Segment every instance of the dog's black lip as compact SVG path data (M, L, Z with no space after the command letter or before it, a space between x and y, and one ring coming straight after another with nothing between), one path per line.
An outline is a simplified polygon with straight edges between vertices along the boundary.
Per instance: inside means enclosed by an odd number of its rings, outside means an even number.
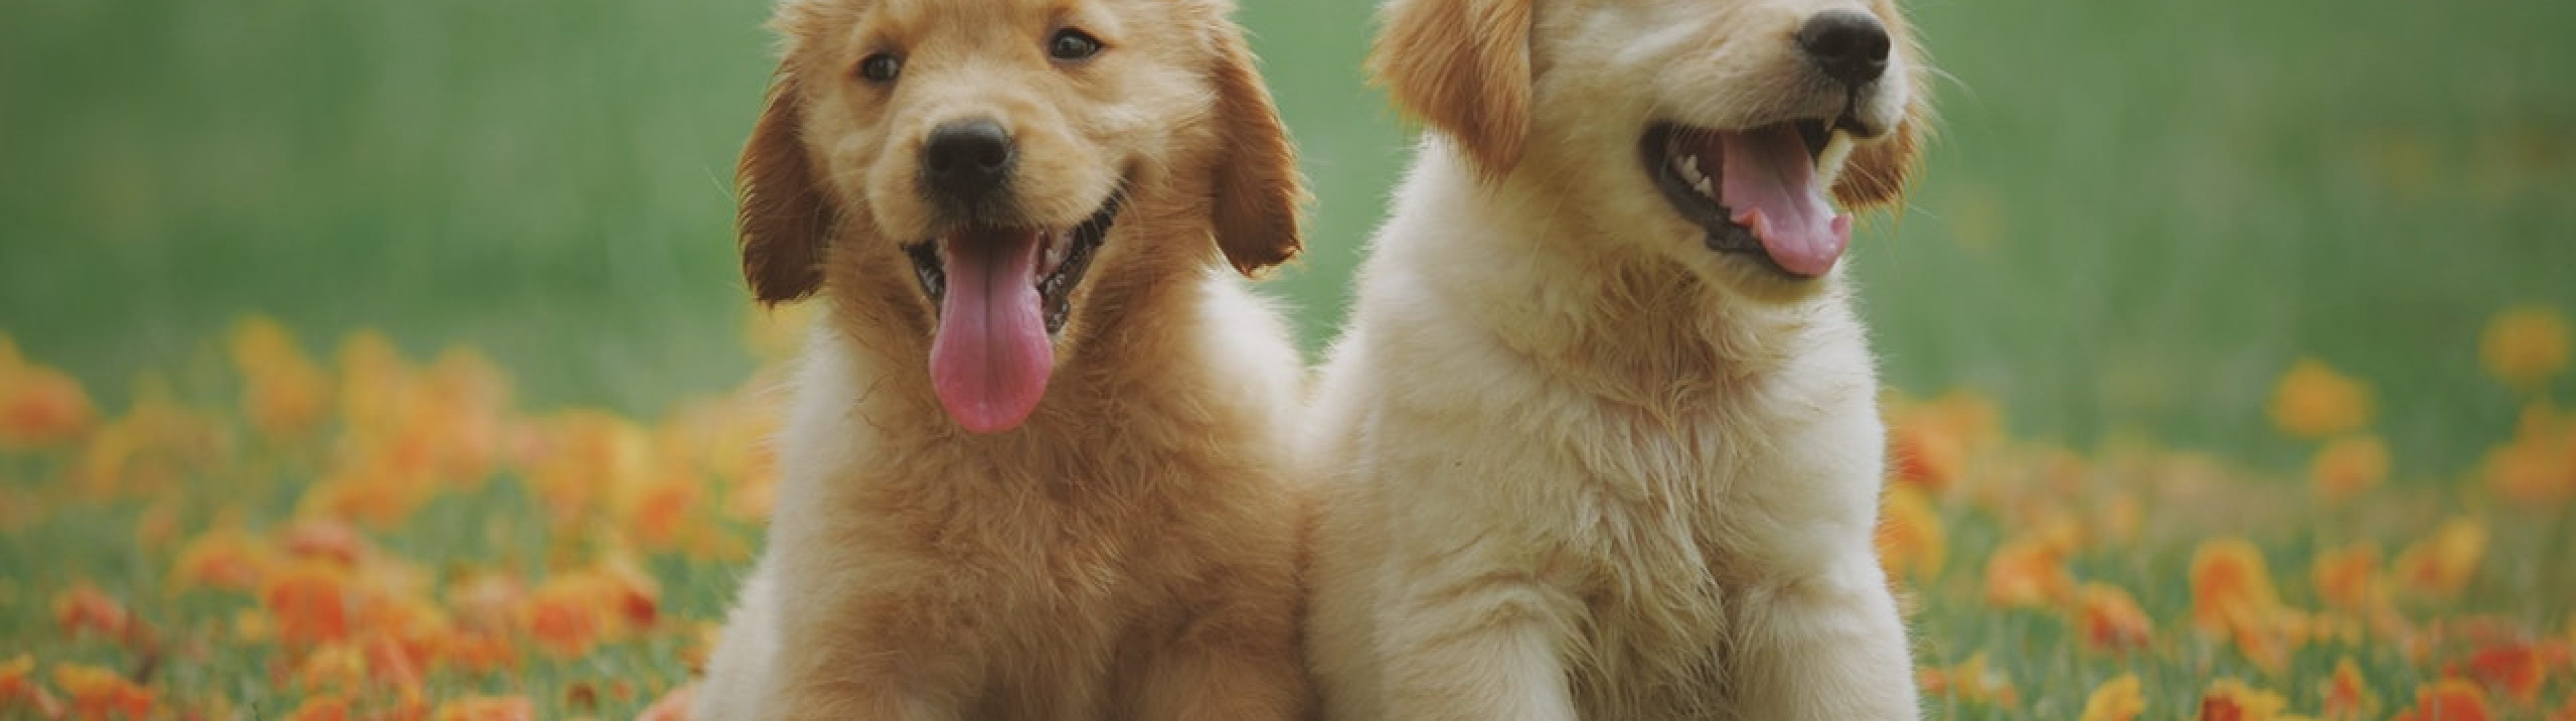
M1678 213L1704 231L1704 245L1714 252L1756 259L1771 271L1787 278L1807 278L1780 265L1747 227L1732 221L1733 210L1697 192L1673 170L1669 149L1677 139L1696 143L1700 136L1722 131L1667 122L1652 123L1640 139L1640 156L1654 185ZM1814 118L1785 121L1797 129L1812 161L1819 159L1834 130L1847 130L1859 136L1860 122L1847 113L1831 120ZM1702 172L1723 172L1705 168Z
M1051 335L1061 333L1070 316L1070 291L1078 286L1099 246L1103 243L1125 201L1125 188L1123 184L1110 193L1093 215L1063 231L1072 235L1066 256L1056 269L1036 281L1047 331ZM903 249L912 262L916 276L936 312L944 299L945 285L944 267L939 258L935 238L907 245Z

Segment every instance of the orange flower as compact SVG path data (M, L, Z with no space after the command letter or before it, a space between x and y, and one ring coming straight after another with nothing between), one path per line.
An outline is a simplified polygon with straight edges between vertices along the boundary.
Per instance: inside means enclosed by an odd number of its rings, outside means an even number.
M2344 375L2316 359L2300 359L2281 379L2271 402L2271 415L2277 427L2295 436L2314 438L2352 431L2368 423L2373 411L2370 391L2361 382Z
M2086 583L2082 589L2079 598L2078 624L2088 647L2100 651L2117 651L2144 647L2152 641L2153 622L2128 593L2117 587L2100 583Z
M1942 521L1922 491L1912 487L1899 486L1888 488L1883 499L1884 506L1876 534L1876 544L1889 578L1931 579L1938 576L1946 556L1946 538Z
M1890 428L1889 460L1894 479L1900 484L1909 484L1936 491L1948 488L1960 475L1967 453L1963 440L1948 430L1920 422L1905 422Z
M2017 690L2009 678L1988 668L1985 653L1977 652L1956 666L1924 668L1918 672L1918 681L1925 694L1948 694L1966 703L2011 708L2018 705Z
M2235 640L2247 657L2267 669L2275 669L2287 659L2279 625L2285 613L2261 552L2252 544L2241 539L2227 538L2204 541L2194 554L2190 571L2194 624L2204 632Z
M2568 321L2554 309L2540 306L2524 306L2503 311L2491 320L2484 333L2481 344L2481 357L2487 370L2501 380L2517 388L2538 389L2567 364L2570 351Z
M2346 657L2339 660L2331 676L2323 684L2322 716L2327 721L2362 721L2377 712L2378 700L2366 683L2353 659Z
M2535 703L2549 667L2565 660L2565 647L2546 647L2525 642L2509 642L2490 645L2473 652L2467 659L2468 669L2474 677L2492 687L2501 689L2517 703L2530 704Z
M624 527L629 530L640 548L648 550L668 550L682 547L697 537L706 535L713 530L694 523L692 512L700 504L702 483L692 477L672 477L631 491L618 500L623 507Z
M144 719L155 705L156 696L154 692L104 667L65 663L54 666L54 681L70 698L70 705L75 715L87 719L103 719L117 714L129 719Z
M2389 474L2389 454L2384 442L2374 435L2365 434L2337 439L2319 450L2310 466L2309 475L2313 488L2319 497L2329 501L2342 501L2383 482Z
M50 719L60 718L65 712L61 702L29 678L36 664L31 656L23 654L0 665L0 715L15 718L29 716ZM4 346L0 346L0 353L8 349ZM6 338L0 338L0 343L5 343Z
M2576 495L2576 423L2563 418L2544 402L2535 402L2524 410L2512 441L2490 450L2484 461L2483 472L2490 487L2498 494L2513 502L2537 505L2561 503Z
M614 560L583 570L558 575L540 586L529 598L522 613L525 630L538 641L541 648L559 657L575 657L587 654L599 640L647 628L658 619L658 591L650 577L630 563Z
M2457 518L2444 523L2431 534L2406 548L2392 563L2391 572L2400 588L2437 598L2455 598L2472 578L2482 559L2490 535L2485 525L2475 519Z
M89 398L77 380L59 370L21 362L12 351L8 357L0 357L0 450L18 450L58 448L89 433L98 418Z
M600 411L576 411L560 414L548 424L552 430L550 448L528 472L528 479L558 523L570 522L603 510L602 502L629 489L642 486L652 474L657 460L647 433L627 419Z
M1990 556L1986 571L1986 596L1989 603L2004 608L2061 606L2072 598L2075 587L2074 580L2063 564L2063 555L2059 546L2044 539L2026 536L2006 542Z
M172 578L179 587L202 586L235 591L251 591L259 588L270 569L277 564L275 553L265 542L235 530L216 530L197 537L181 548Z
M2140 680L2133 674L2124 674L2103 683L2092 692L2081 713L2078 721L2133 721L2144 709L2144 701L2140 688Z
M57 624L66 635L77 636L84 631L94 631L111 638L124 638L132 621L131 614L121 602L87 582L79 582L54 597L53 608Z
M535 717L533 703L525 696L471 696L457 699L441 704L434 715L435 721L532 721Z
M2251 687L2235 679L2224 678L2214 681L2202 697L2197 716L2198 721L2273 721L2281 718L2280 714L2287 704L2286 699L2279 694Z
M2490 714L2484 692L2474 683L2458 678L2446 678L2418 688L2415 707L2399 714L2393 721L2488 721L2494 717Z
M329 381L324 371L300 349L290 332L271 318L252 316L237 323L229 342L230 355L245 384L241 404L245 415L266 436L276 441L300 438L318 428L330 412Z
M278 641L291 647L306 647L347 638L352 628L352 614L359 600L346 571L325 564L299 563L285 568L266 584L261 597L270 614Z
M2365 541L2322 553L2312 569L2313 581L2322 600L2329 606L2347 610L2361 610L2376 607L2385 595L2377 572L2379 551L2376 545Z
M331 518L308 518L295 521L286 527L282 533L283 544L288 555L297 560L315 561L347 568L357 566L361 558L372 552L368 543L358 530L344 521Z

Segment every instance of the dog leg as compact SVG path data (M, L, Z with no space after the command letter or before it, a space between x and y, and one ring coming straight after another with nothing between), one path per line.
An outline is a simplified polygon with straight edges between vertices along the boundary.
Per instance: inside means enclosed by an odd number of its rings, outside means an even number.
M860 575L833 569L806 575L804 598L777 597L774 607L779 616L780 657L774 665L776 695L765 718L802 720L863 719L870 721L956 721L962 717L958 704L972 697L984 679L982 649L962 641L974 638L951 601L956 595L932 579L889 574ZM779 578L793 578L795 565L783 564Z
M1294 630L1294 615L1267 614L1260 624L1208 624L1192 630L1152 659L1146 668L1134 718L1151 721L1294 721L1308 717L1314 701Z
M1386 632L1380 640L1388 696L1385 719L1409 721L1574 721L1577 717L1573 708L1560 643L1562 625L1554 622L1541 591L1517 584L1408 594L1397 613L1379 627Z
M1921 718L1904 625L1880 567L1868 552L1848 553L1828 571L1747 599L1747 612L1741 636L1735 718L1750 721L1909 721Z

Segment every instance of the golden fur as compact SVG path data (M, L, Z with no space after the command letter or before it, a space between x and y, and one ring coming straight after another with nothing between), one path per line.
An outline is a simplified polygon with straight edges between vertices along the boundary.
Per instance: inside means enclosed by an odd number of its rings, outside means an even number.
M1298 651L1296 537L1303 513L1287 482L1285 453L1300 371L1285 329L1227 265L1249 274L1295 255L1300 194L1288 143L1221 0L787 0L776 22L788 45L767 105L741 161L741 246L746 276L759 299L776 303L819 293L825 306L792 384L791 411L777 442L783 476L768 545L713 656L693 713L697 719L1292 719L1306 714L1310 695ZM967 434L941 412L925 367L936 310L900 250L937 230L913 180L919 145L930 127L966 113L998 118L1018 140L1017 211L1045 225L1072 226L1122 187L1127 201L1073 298L1047 394L1021 428L992 435ZM1045 42L1067 25L1097 36L1108 49L1080 65L1050 62ZM861 59L892 48L906 55L899 81L875 86L857 78Z
M1327 718L1349 721L1709 719L1847 721L1918 717L1905 631L1871 545L1884 456L1872 361L1838 273L1798 280L1704 248L1700 229L1674 212L1639 166L1639 131L1660 120L1734 129L1844 107L1788 82L1804 60L1789 40L1805 17L1833 7L1871 12L1887 26L1897 49L1883 81L1850 108L1881 130L1845 155L1832 193L1851 206L1893 203L1913 164L1922 117L1919 58L1888 0L1391 0L1371 68L1404 108L1431 128L1360 273L1353 316L1322 375L1302 452L1327 482L1312 552L1309 648Z

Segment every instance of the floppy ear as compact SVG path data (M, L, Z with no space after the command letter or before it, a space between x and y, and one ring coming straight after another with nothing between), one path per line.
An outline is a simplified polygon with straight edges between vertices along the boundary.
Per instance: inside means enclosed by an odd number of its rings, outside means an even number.
M792 81L782 74L771 85L765 110L742 153L737 168L737 230L744 275L757 300L767 305L798 300L816 293L821 283L823 250L832 231L835 215L815 174L801 137L801 98Z
M1901 199L1904 189L1919 165L1922 117L1925 112L1918 100L1888 137L1852 148L1832 191L1845 207L1857 209L1893 204Z
M1226 25L1217 35L1217 60L1211 77L1217 92L1215 112L1223 148L1213 172L1214 235L1229 264L1248 276L1288 260L1303 249L1297 211L1307 198L1298 174L1295 156L1269 94L1237 29Z
M1367 62L1376 80L1386 86L1402 109L1460 141L1482 174L1498 176L1512 168L1520 159L1528 130L1533 80L1529 47L1532 18L1531 0L1391 0L1383 10L1384 25Z

